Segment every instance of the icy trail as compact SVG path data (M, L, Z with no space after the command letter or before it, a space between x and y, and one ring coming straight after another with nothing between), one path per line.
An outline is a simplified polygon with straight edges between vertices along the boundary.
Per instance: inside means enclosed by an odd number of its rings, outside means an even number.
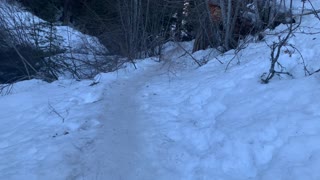
M96 165L93 167L86 167L90 170L84 174L84 179L137 179L154 179L157 168L155 165L148 152L148 147L152 142L148 132L152 129L153 125L149 118L146 117L146 113L141 109L139 101L140 92L146 82L151 80L159 72L152 67L148 72L136 74L129 78L118 80L109 85L105 98L105 115L102 129L99 130L96 142L86 160L88 165Z

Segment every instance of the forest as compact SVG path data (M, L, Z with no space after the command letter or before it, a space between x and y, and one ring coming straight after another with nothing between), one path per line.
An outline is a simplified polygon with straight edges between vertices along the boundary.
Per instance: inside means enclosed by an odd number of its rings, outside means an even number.
M96 54L104 55L106 60L102 63L108 67L96 71L115 71L123 61L132 62L136 59L154 56L161 56L162 46L169 41L178 42L194 40L192 52L209 48L216 48L223 52L239 47L239 42L243 41L248 35L253 36L260 40L264 39L263 30L272 29L281 23L286 24L296 23L290 6L292 2L280 0L164 0L50 0L46 1L40 0L10 0L9 3L19 6L45 21L29 24L23 24L24 18L17 18L12 9L3 7L0 16L0 48L0 82L5 83L37 77L50 81L56 80L61 72L67 70L78 78L82 78L74 67L63 61L56 60L59 54L67 50L59 45L61 40L55 29L59 26L68 26L89 35L98 38L99 42L108 50L104 52L96 52ZM102 66L100 64L91 66L95 68ZM119 57L127 59L119 62ZM7 58L13 59L9 62L5 60ZM34 40L27 39L30 35ZM45 38L39 40L43 34Z

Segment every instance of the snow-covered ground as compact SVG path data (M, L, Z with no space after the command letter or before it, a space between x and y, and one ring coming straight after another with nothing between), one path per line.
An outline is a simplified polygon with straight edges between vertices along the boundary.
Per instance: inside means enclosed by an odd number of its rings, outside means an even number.
M112 57L104 56L110 52L99 42L98 38L84 34L72 27L59 25L58 23L51 24L27 11L22 8L20 4L11 3L11 4L6 1L0 1L0 26L6 35L7 39L4 40L17 46L22 44L26 45L27 44L33 47L36 47L45 51L50 51L54 52L56 51L60 52L50 59L55 62L55 66L61 69L52 69L56 75L62 76L70 78L76 76L77 79L92 78L101 71L106 72L110 71L108 65L112 63Z
M262 180L320 180L320 73L305 77L304 63L310 72L319 69L320 41L318 34L320 27L320 20L311 15L305 16L301 26L290 40L288 45L281 51L280 62L294 77L283 75L274 77L269 84L262 84L259 77L270 68L270 48L267 46L278 40L277 36L267 35L264 41L252 43L236 54L232 50L221 55L217 51L210 49L194 53L193 56L199 60L210 61L199 69L190 56L173 43L166 44L162 63L158 63L154 57L138 61L136 70L129 63L126 68L112 73L100 74L93 80L78 81L64 79L49 84L38 80L25 81L14 84L10 94L0 96L0 179L16 180L25 179L110 179L115 180L130 179L145 180L154 179L165 180L169 179ZM266 34L274 34L283 30L287 27L283 25ZM191 50L191 43L182 43L185 49ZM232 60L227 70L225 66ZM315 6L320 7L319 1Z

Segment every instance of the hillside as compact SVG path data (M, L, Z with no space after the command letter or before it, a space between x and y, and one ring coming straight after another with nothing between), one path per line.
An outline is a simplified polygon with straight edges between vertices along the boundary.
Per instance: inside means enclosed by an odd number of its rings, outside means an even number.
M319 72L320 40L319 36L320 20L314 14L303 16L301 24L281 49L279 59L275 70L280 71L266 84L261 81L269 71L271 47L288 33L288 25L280 25L274 30L266 30L264 39L260 41L251 39L244 43L241 50L231 50L222 54L217 49L209 49L192 53L192 42L175 43L171 42L164 44L162 61L157 57L135 60L136 64L127 63L118 71L98 74L94 79L80 81L67 77L62 77L56 81L49 83L39 80L27 80L5 87L0 98L0 179L120 179L157 179L161 180L172 179L263 180L279 179L302 180L320 180L320 111L320 76ZM200 67L195 63L194 58L205 64ZM320 2L314 2L315 7L320 7Z

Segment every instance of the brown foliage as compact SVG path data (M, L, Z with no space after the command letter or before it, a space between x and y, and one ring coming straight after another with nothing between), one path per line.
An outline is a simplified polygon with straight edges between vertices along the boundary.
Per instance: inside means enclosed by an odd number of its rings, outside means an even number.
M218 23L222 22L222 14L220 6L213 4L210 3L208 4L211 17L212 21Z

